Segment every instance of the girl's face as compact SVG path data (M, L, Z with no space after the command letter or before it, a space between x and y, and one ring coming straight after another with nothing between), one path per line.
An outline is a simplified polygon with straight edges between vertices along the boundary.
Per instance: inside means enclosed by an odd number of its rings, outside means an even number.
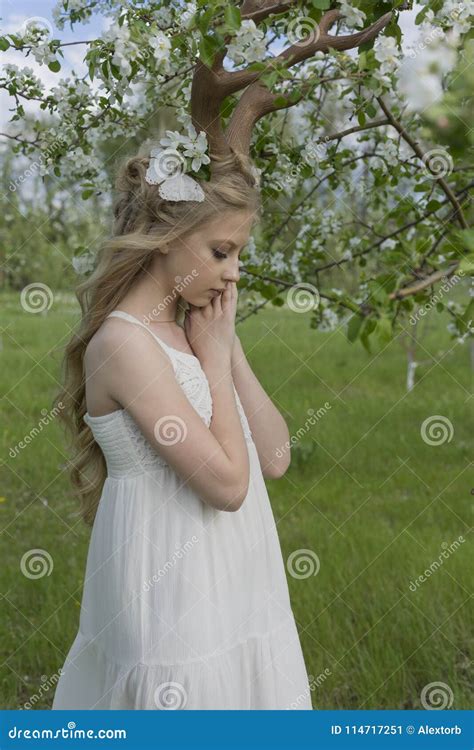
M255 215L249 210L226 212L190 234L170 245L168 254L161 256L163 268L171 288L176 288L181 296L189 303L197 307L208 305L215 295L212 290L224 291L227 281L239 282L239 258L249 238Z

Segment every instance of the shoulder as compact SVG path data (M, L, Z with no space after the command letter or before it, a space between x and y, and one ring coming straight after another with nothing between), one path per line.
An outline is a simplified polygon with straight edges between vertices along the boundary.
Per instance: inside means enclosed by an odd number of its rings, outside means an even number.
M167 362L169 358L150 333L140 326L117 318L112 318L105 320L90 340L85 351L85 365L92 368L101 366L105 363L116 366L139 362L144 365L144 360L159 361Z

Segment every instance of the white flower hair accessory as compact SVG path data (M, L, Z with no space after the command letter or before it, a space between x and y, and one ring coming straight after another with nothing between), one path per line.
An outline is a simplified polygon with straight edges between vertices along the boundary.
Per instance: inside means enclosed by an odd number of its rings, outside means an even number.
M198 181L187 175L187 157L192 158L191 171L197 172L203 164L210 164L210 159L207 153L207 141L206 134L202 131L197 135L194 125L189 124L187 136L175 131L166 130L166 136L160 140L160 145L165 148L153 148L150 153L150 159L145 178L149 184L160 186L158 191L161 197L170 201L195 201L202 202L206 196ZM180 153L180 147L184 153Z

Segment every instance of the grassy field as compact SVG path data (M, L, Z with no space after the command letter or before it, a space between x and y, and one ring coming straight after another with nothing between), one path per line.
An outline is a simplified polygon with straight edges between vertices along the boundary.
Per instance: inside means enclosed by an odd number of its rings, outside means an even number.
M473 647L468 611L472 561L468 549L469 530L473 505L469 428L472 422L470 348L448 340L445 316L435 314L432 331L423 339L417 357L422 360L413 392L405 392L406 356L399 339L369 356L359 344L349 345L342 330L324 334L310 329L306 315L273 309L248 319L237 329L253 369L287 420L291 436L306 424L308 410L330 405L314 426L307 426L292 451L292 466L282 479L267 482L285 562L293 552L302 565L287 577L310 679L314 709L423 709L422 690L439 681L452 709L467 709L473 701L468 676ZM0 511L2 549L1 584L1 657L0 707L19 708L29 701L36 708L50 708L57 671L62 665L77 630L89 531L79 520L63 468L65 460L63 436L54 420L12 459L11 450L38 424L42 410L49 411L57 386L59 359L50 352L68 337L78 311L65 300L56 302L46 316L23 313L18 295L8 294L0 299L3 311L0 380L2 396L2 455ZM32 580L21 573L22 555L37 548L49 551L55 564L51 574ZM423 421L438 414L453 426L452 438L431 446L420 436ZM414 582L431 566L433 573L418 585ZM314 570L304 568L304 556L317 565Z

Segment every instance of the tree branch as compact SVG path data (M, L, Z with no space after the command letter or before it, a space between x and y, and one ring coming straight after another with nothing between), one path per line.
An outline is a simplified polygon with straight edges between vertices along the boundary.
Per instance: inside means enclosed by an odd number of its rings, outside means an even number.
M428 160L425 161L426 154L417 143L407 132L399 120L398 121L380 95L376 98L385 114L394 128L398 131L400 135L410 146L415 153L433 175L443 190L455 209L455 214L463 228L469 228L460 205L451 189L443 177L437 176L435 171L431 168Z

